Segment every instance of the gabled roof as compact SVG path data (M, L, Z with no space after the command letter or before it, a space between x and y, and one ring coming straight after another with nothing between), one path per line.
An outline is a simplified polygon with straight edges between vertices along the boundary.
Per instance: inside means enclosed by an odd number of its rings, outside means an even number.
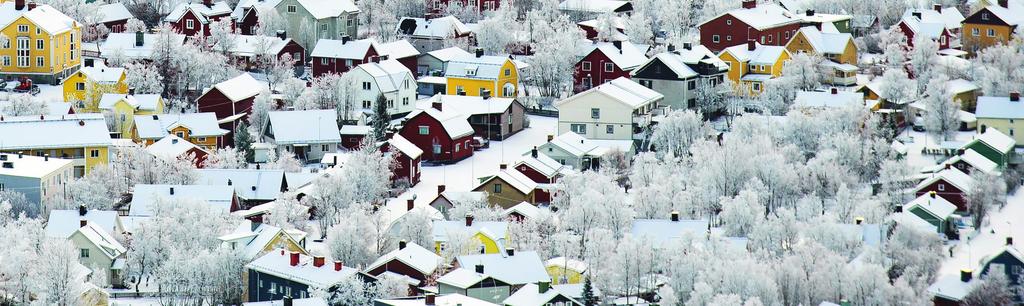
M582 58L594 52L600 52L610 59L616 66L624 71L628 71L638 67L647 60L645 52L629 41L613 42L595 42L581 46L578 51L577 56ZM595 64L596 69L603 69L603 67L598 67ZM615 46L617 44L621 45L621 49Z
M468 96L454 95L436 94L429 98L417 101L416 104L417 109L423 110L432 108L434 103L441 103L444 112L449 112L458 113L464 116L491 114L499 114L503 113L514 103L520 103L514 98L493 97L485 99L479 96Z
M506 216L516 213L523 216L528 219L534 218L540 212L540 208L533 204L524 201L509 208L504 210L502 214Z
M477 273L471 269L463 268L458 268L449 272L437 279L437 283L450 285L459 288L468 288L486 279L491 277L485 274Z
M184 127L188 129L190 137L215 137L225 135L230 132L219 127L215 113L209 112L204 113L192 113L170 114L148 115L139 115L133 116L138 137L142 139L159 139L169 134L171 130L177 127Z
M357 60L361 60L365 58L371 47L379 53L377 54L382 54L383 50L373 38L366 38L368 39L354 40L346 42L339 40L321 39L317 41L311 53L311 57L318 57L335 58Z
M470 235L474 235L477 233L483 233L496 241L505 240L508 224L503 221L474 221L471 226L466 226L464 220L451 221L443 220L435 220L433 223L432 234L435 241L442 242L447 241L449 232L456 232L461 231L466 232Z
M975 114L977 118L1015 119L1024 119L1024 101L1010 101L1010 97L996 96L979 96L977 99L977 105Z
M499 305L475 298L455 293L448 294L442 295L435 297L434 305L443 306L454 306L458 305L471 306L499 306ZM424 297L410 297L408 298L379 299L374 302L378 305L389 306L428 306Z
M853 106L865 106L864 95L857 92L837 90L836 94L826 91L798 91L793 104L799 107L814 108L837 108Z
M548 274L543 263L538 255L535 251L516 251L511 257L505 251L493 254L464 255L458 256L456 260L460 267L464 267L468 269L474 269L476 265L483 265L485 274L506 283L513 285L519 285L540 282L550 282L551 278Z
M549 142L550 144L559 148L577 157L581 157L592 151L596 150L598 146L591 141L580 135L573 132L566 132L556 137Z
M507 306L539 306L551 304L552 303L548 303L560 295L573 302L567 305L583 305L570 297L566 296L559 291L549 287L546 292L540 293L538 285L533 283L530 283L523 286L518 290L503 301L503 304Z
M116 211L88 210L84 216L80 215L78 210L54 210L50 212L47 220L45 230L47 236L62 239L66 238L79 229L80 225L80 220L85 219L90 224L92 224L103 230L114 234L121 227L118 220L118 215Z
M940 171L947 165L951 165L957 162L962 161L966 163L977 170L990 174L998 174L998 164L991 160L990 160L979 153L972 149L965 149L963 154L954 156L950 158L938 165L932 170L933 172Z
M155 46L155 42L159 39L160 34L143 34L143 42L142 46L136 46L136 33L110 33L105 40L98 48L103 56L110 56L115 53L119 52L128 58L135 59L142 59L151 57ZM177 34L169 34L174 44L180 45L184 43L185 35Z
M422 149L418 147L399 134L394 134L392 138L387 141L389 145L413 159L419 158L423 153Z
M285 183L284 171L280 170L256 169L197 169L199 176L195 184L223 186L229 185L234 186L238 196L247 200L275 200L280 193Z
M774 27L801 22L798 16L775 3L758 3L756 7L752 8L739 8L728 11L706 21L700 24L702 25L725 15L731 15L742 22L758 30L763 30Z
M78 228L71 236L81 233L80 234L93 244L109 259L117 258L126 252L126 248L105 230L91 223L87 223L86 225Z
M473 56L473 54L461 48L455 46L446 48L432 51L425 53L443 62L447 62L457 58Z
M134 18L130 11L126 8L124 4L119 2L104 4L99 7L99 13L102 17L99 22L104 23L116 21L126 20Z
M495 80L502 74L501 68L507 61L511 61L510 56L501 56L485 55L478 57L471 55L451 59L446 69L445 76L452 77ZM512 60L513 66L517 64Z
M996 150L1005 154L1011 151L1015 146L1015 140L994 128L988 128L985 132L978 135L970 142L963 147L967 147L976 142L982 142Z
M384 43L380 44L384 53L388 55L390 59L400 59L419 56L420 52L408 41L404 39L400 39L392 42Z
M402 18L396 26L396 33L408 35L416 38L435 39L442 39L467 35L472 33L471 29L455 17L450 15L442 17L430 19L407 17ZM410 23L414 23L416 27L411 29L411 33L407 30L403 33L403 25L407 25Z
M228 52L235 56L250 57L259 55L276 56L281 52L283 48L293 41L290 37L282 39L276 36L250 35L232 34L234 37Z
M931 176L918 184L914 189L919 190L939 180L942 180L953 185L963 192L967 193L972 189L973 179L966 174L955 168L950 168L931 175Z
M7 1L0 4L0 28L5 28L12 23L22 17L24 17L44 31L52 35L59 34L70 30L77 25L75 20L56 9L46 4L37 4L35 9L28 10L27 5L22 10L15 10L15 1Z
M245 99L257 96L261 91L267 88L266 83L259 81L248 73L243 73L233 78L214 85L213 88L218 90L233 102L238 102Z
M246 261L250 261L254 259L270 246L270 245L277 237L281 236L290 241L301 248L301 244L297 241L287 232L278 227L263 223L253 228L252 221L243 219L232 233L218 237L223 243L229 244L233 242L237 244L241 244L241 247L235 247Z
M409 119L416 117L417 115L424 114L433 118L441 124L449 138L455 139L471 135L474 133L472 126L467 122L468 116L454 111L439 111L433 108L429 108L425 109L418 109L411 112L404 118Z
M783 46L777 46L763 45L755 42L755 50L748 50L748 44L746 43L729 47L722 51L719 55L720 58L724 53L728 52L741 63L772 65L779 61L782 56L789 53Z
M673 240L681 239L683 235L688 234L696 236L705 235L709 228L709 222L706 220L684 220L674 221L667 219L637 219L632 222L631 232L634 237L646 236L656 246L661 246L666 244Z
M381 93L388 93L397 91L404 86L411 86L408 88L416 88L415 79L411 71L401 63L394 59L389 59L385 61L364 63L357 66L353 69L365 72L377 86Z
M391 251L379 257L372 263L367 266L363 271L371 271L393 260L399 261L405 264L419 272L425 275L431 275L442 263L442 258L433 252L415 243L407 243L405 248Z
M723 61L715 54L705 47L699 46L692 46L690 50L684 49L677 49L673 52L665 52L657 54L631 73L635 76L638 72L643 70L656 61L659 61L675 73L678 79L685 79L698 76L698 72L691 68L692 65L705 64L713 65L717 67L719 72L723 72L729 70L729 65Z
M843 54L848 44L853 43L853 38L851 34L847 33L833 33L823 32L812 26L805 27L802 27L798 32L798 34L802 33L811 46L819 54Z
M488 183L496 178L500 179L520 192L524 194L528 194L532 192L537 188L537 184L528 177L516 170L505 169L500 171L495 175L489 177L481 182L475 189Z
M914 207L920 207L937 218L945 220L956 211L957 207L953 204L939 195L931 193L926 193L911 201L906 204L904 210L908 211Z
M912 32L918 35L922 35L925 37L933 39L938 39L941 35L947 31L946 25L944 23L936 22L931 23L927 22L922 22L919 18L912 16L904 16L901 22L907 26Z
M996 1L989 1L994 4L986 6L981 10L975 12L974 15L984 10L987 10L1006 23L1011 26L1015 26L1018 25L1024 21L1024 3L1014 0L1008 0L1007 7L1003 7L997 4Z
M360 9L350 0L298 0L296 1L312 14L315 19L321 19L339 17L345 14L350 14L359 13Z
M556 176L563 173L563 171L567 171L566 167L557 161L543 154L537 154L537 157L532 156L532 149L530 152L524 153L522 157L512 166L516 168L520 165L525 165L549 178Z
M268 9L266 8L273 9L282 0L240 0L232 12L230 16L234 19L238 20L245 17L243 16L249 8L256 7L257 10Z
M164 21L173 22L179 21L188 11L192 11L201 23L210 23L208 18L212 17L231 14L232 10L229 4L224 1L214 3L209 7L200 2L194 3L184 2L177 5L164 19Z
M128 215L133 216L151 216L155 213L156 207L161 200L186 200L201 201L209 204L212 211L226 213L230 212L231 207L233 203L235 192L233 188L225 186L197 185L160 185L138 184L134 186L132 198Z
M947 300L956 301L960 301L967 297L967 295L981 282L972 277L970 282L963 282L958 275L946 275L940 277L932 284L927 288L928 292L936 297L940 297Z
M368 126L352 125L342 125L338 132L342 135L362 135L364 136L369 134L373 127Z
M950 91L950 92L954 94L958 94L966 92L973 91L980 89L980 87L972 82L964 79L956 79L947 81L947 87Z
M351 277L359 277L360 271L351 267L345 266L339 271L335 271L333 263L326 263L322 266L318 267L314 266L312 257L307 255L299 254L299 262L295 267L290 264L291 254L286 252L283 256L280 250L273 250L256 259L245 266L248 269L268 274L294 282L308 285L313 289L327 289Z
M205 152L205 150L190 142L180 138L175 135L166 135L161 139L146 147L146 151L155 156L167 159L174 159L180 157L193 150L199 150Z
M572 259L562 256L558 257L552 258L544 262L546 267L564 267L580 273L585 273L588 269L588 264L580 260Z
M269 112L270 128L273 133L274 142L280 145L301 144L341 143L340 134L337 125L337 112L333 109L329 110L278 111Z
M946 29L957 29L961 27L961 24L965 18L956 7L945 7L940 10L942 11L937 11L932 8L922 9L909 9L903 13L903 18L909 16L913 17L914 13L919 13L920 15L919 21L926 23L936 23L943 24Z
M105 147L110 146L112 142L103 114L77 114L79 115L51 116L44 116L43 120L38 116L5 117L0 123L0 148L7 150L56 149L60 148Z
M620 0L564 0L559 5L559 10L568 11L575 11L593 13L609 13L622 11L624 6L630 5L630 1Z
M155 111L159 108L162 103L162 97L158 94L137 94L133 95L117 94L103 94L98 105L100 109L108 110L112 110L117 103L123 101L127 103L130 106L138 110Z
M656 102L664 98L664 95L624 77L620 77L616 79L587 90L555 103L556 108L568 103L572 103L576 101L586 101L586 97L593 94L600 94L612 99L634 109L641 108Z
M101 84L114 84L121 80L125 75L126 70L124 68L112 67L107 67L103 64L91 67L83 67L78 71L85 76L87 80Z
M51 158L40 156L35 156L26 154L4 153L0 153L0 158L6 166L0 168L0 176L11 178L16 177L41 179L55 174L59 175L61 170L66 171L72 168L73 160L56 157Z

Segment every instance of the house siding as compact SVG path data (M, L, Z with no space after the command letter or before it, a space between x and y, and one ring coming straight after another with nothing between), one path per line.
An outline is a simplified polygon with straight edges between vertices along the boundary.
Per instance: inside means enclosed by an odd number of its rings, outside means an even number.
M785 45L800 27L800 23L792 23L762 30L758 30L741 21L730 14L726 14L700 25L700 42L713 52L717 52L729 47L745 43L748 41L757 41L764 45L772 45L781 46ZM714 38L715 34L719 36L719 41L715 43Z
M630 78L630 71L624 70L613 62L601 49L595 48L592 52L584 57L575 64L574 69L574 88L575 92L581 92L604 83L621 77ZM606 63L611 63L613 67L612 71L608 72L605 68ZM589 63L589 71L583 71L583 63Z
M250 97L237 102L233 102L217 89L211 89L206 93L199 97L196 102L198 106L198 112L214 112L218 120L223 119L238 114L247 114L237 120L220 124L220 128L230 131L222 139L222 144L234 144L233 135L236 125L242 120L247 120L248 114L251 109L253 101L255 97Z
M534 191L530 189L529 193L524 193L515 188L510 184L499 177L495 176L490 180L474 189L474 191L482 192L486 192L488 197L488 201L491 205L495 205L499 206L503 209L508 209L524 201L535 205ZM501 193L495 193L495 185L501 185Z
M417 115L406 122L400 131L401 135L424 151L422 158L425 160L445 163L458 161L473 155L473 149L468 145L472 138L472 134L455 139L451 139L445 131L440 122L424 112ZM428 135L419 135L419 126L428 126ZM434 143L440 145L440 153L435 154L433 148ZM459 144L459 150L455 151L456 144Z
M304 298L309 296L309 285L292 281L275 276L250 269L248 269L248 297L247 301L254 302L281 300L284 296L289 295L295 298ZM270 293L272 285L276 289L274 293Z
M975 57L980 50L991 46L1009 41L1016 27L1007 24L986 8L982 9L966 17L962 24L961 36L962 50L968 52L968 57ZM994 36L988 36L988 30L994 30ZM978 31L978 35L973 34L976 29Z

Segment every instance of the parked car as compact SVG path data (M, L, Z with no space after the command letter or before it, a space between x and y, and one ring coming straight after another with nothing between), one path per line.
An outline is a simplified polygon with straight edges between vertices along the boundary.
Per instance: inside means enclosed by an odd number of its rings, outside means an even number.
M486 139L482 137L473 137L471 144L473 146L474 150L480 150L484 148L488 148L489 146L489 140Z

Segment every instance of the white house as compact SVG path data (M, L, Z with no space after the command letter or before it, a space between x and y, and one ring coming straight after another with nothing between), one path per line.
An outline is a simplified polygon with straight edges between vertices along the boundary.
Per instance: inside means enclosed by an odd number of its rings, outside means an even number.
M340 133L337 124L337 114L335 110L306 110L302 111L277 111L269 112L270 124L265 128L264 136L269 137L269 142L277 144L278 151L283 149L295 154L296 158L303 160L320 160L324 153L336 152L341 142Z
M559 111L558 133L562 134L571 131L588 139L601 140L630 140L649 123L651 113L664 98L662 94L625 78L619 78L559 101L555 105Z
M360 88L356 97L366 113L371 113L375 110L374 105L380 94L387 98L388 111L391 116L410 113L415 108L417 83L411 71L395 59L384 60L384 61L367 63L359 65L349 72Z

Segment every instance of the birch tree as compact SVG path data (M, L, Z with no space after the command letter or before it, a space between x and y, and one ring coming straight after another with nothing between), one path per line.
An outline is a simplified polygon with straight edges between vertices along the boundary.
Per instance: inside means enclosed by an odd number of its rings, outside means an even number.
M945 77L938 76L928 81L926 94L923 99L923 103L925 107L924 122L925 129L936 138L942 141L950 140L959 128L960 124L959 113L961 108L958 101L955 100L947 85L948 81Z

